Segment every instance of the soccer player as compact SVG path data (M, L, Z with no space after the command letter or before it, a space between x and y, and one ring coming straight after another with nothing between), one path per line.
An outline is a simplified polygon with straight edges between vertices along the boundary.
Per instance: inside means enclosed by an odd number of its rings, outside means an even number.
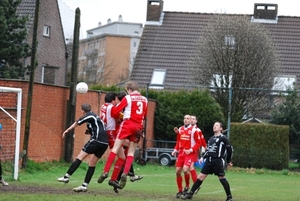
M117 138L111 152L110 153L103 172L98 179L98 183L102 183L108 176L109 171L115 158L125 139L129 139L129 146L126 161L120 182L120 187L124 188L126 184L127 178L129 171L134 159L134 153L136 149L137 143L142 135L143 129L143 124L147 114L147 106L148 102L147 99L138 92L138 85L134 82L127 82L126 85L127 94L117 106L112 107L112 113L117 115L124 109L124 113L123 120L118 131Z
M85 144L76 159L71 165L66 174L62 177L57 179L60 182L69 183L69 177L75 172L82 162L87 156L91 154L89 162L89 167L86 174L84 181L82 185L78 187L73 189L73 191L78 192L86 192L89 183L94 173L96 164L97 162L102 156L105 152L108 146L108 137L105 126L104 122L96 114L92 112L90 104L85 103L81 105L82 112L83 116L76 121L67 129L63 132L62 137L64 138L67 133L71 130L85 123L87 127L87 133L85 134L90 134L91 136L90 140Z
M182 199L191 199L196 190L200 187L202 183L209 174L214 174L218 177L221 184L222 184L227 196L226 201L233 201L231 193L230 186L225 176L225 170L224 172L225 164L225 155L226 157L226 161L231 168L233 165L231 161L232 157L233 149L226 136L222 134L223 130L223 125L219 122L215 122L213 128L214 136L211 137L208 142L208 147L203 157L201 157L200 162L201 163L205 157L206 161L196 181L193 185L189 193L183 196Z
M3 186L8 186L9 185L2 177L2 170L1 159L0 162L0 184L1 182Z
M195 115L191 115L191 124L193 127L192 134L193 137L195 133L195 132L199 132L198 133L197 135L199 136L198 140L200 140L200 148L204 147L203 148L205 151L207 145L205 139L201 130L198 128L197 123L197 117ZM200 149L199 149L193 153L195 157L191 164L190 168L190 172L192 177L193 182L195 182L197 179L197 173L194 167L194 163L198 161L198 160ZM196 143L195 140L194 136L193 138L192 136L192 146Z
M107 131L109 138L109 145L110 149L112 149L115 143L117 136L118 127L120 126L119 122L121 122L120 116L122 116L123 115L113 113L112 108L117 105L119 101L118 98L118 94L117 94L113 92L108 92L105 97L105 102L101 107L100 116L106 125ZM119 174L122 168L126 158L124 150L123 146L122 148L121 146L117 153L118 158L115 164L113 173L110 180L109 180L108 184L114 187L114 188L116 192L116 189L120 188L119 184L116 181ZM101 183L105 180L98 180L98 183Z
M178 154L176 162L176 181L178 189L178 192L175 197L180 198L183 193L182 178L182 170L184 173L184 177L186 186L184 190L185 191L187 192L189 187L190 174L189 170L192 162L194 159L195 155L194 153L199 149L200 143L198 132L194 132L194 136L192 136L192 132L193 128L190 123L190 115L185 115L183 120L184 124L184 125L179 128L175 127L174 130L177 135L176 139L176 144L172 153L173 157L177 152ZM192 137L196 143L192 145Z

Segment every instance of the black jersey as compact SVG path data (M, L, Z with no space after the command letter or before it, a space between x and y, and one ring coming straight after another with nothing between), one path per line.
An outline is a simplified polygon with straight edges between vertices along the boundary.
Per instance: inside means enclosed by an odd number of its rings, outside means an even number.
M100 118L99 116L92 112L88 112L78 120L77 123L80 125L84 123L88 124L87 125L87 128L91 137L91 139L93 139L99 142L103 143L108 144L108 136L106 130L105 124L104 123Z
M226 156L226 162L229 163L231 162L233 151L233 149L228 139L225 135L222 134L217 136L212 136L209 140L207 146L208 147L203 157L206 158L210 158L208 157L215 158L224 158L224 160Z

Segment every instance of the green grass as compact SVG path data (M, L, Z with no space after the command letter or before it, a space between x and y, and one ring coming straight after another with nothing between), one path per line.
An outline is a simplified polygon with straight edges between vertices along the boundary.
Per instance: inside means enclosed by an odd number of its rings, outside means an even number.
M103 168L103 163L99 162L92 180L86 193L73 193L71 189L82 184L88 165L84 162L79 169L73 174L69 183L65 185L56 181L57 178L63 176L70 164L55 162L38 164L30 162L26 171L20 169L18 181L14 181L10 169L12 169L11 164L4 163L5 172L4 177L10 184L8 187L0 186L0 200L20 200L24 201L28 200L32 201L39 200L47 201L54 200L58 201L62 200L70 201L76 200L85 201L90 200L113 201L117 200L128 201L160 201L179 200L174 198L177 191L175 176L175 167L166 167L155 164L148 164L145 166L134 165L136 174L145 176L142 180L133 183L128 181L126 187L117 194L112 191L112 187L108 186L106 181L101 184L97 184L97 179ZM300 183L300 173L287 170L278 171L274 171L263 169L252 169L232 168L225 173L229 181L234 199L238 201L252 201L256 200L261 201L295 201L300 200L300 195L299 191ZM205 180L199 193L192 198L196 201L212 201L225 200L225 193L222 186L216 176L211 175ZM198 174L201 169L197 169Z

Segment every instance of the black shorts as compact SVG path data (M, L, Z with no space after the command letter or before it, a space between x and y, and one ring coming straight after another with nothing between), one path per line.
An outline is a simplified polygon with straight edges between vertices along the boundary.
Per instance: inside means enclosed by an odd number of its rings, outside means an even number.
M225 163L224 159L220 158L207 158L203 168L202 167L201 173L208 175L209 174L215 174L217 176L225 176L225 170L224 172L225 167Z
M93 154L97 156L99 158L103 157L102 156L105 152L108 147L108 144L101 143L94 140L89 140L84 146L81 150L89 154Z

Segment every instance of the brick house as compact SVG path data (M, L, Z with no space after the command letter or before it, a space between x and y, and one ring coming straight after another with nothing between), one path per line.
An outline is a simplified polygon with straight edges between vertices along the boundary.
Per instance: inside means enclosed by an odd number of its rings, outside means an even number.
M170 85L178 84L183 86L193 84L189 81L193 78L192 72L186 69L187 64L195 50L196 42L201 34L203 29L213 18L215 14L203 13L179 12L173 12L163 11L163 0L148 0L147 13L147 17L139 48L137 54L130 79L137 82L141 86L145 86L151 83L152 77L157 78L161 78L161 84ZM299 87L300 69L300 17L282 16L277 16L278 4L254 4L254 15L246 15L251 22L260 23L268 29L271 37L276 44L276 48L281 66L277 77L288 81L295 82ZM230 15L238 17L243 15Z
M141 35L143 31L143 24L137 23L123 22L121 14L116 22L112 22L109 18L106 24L102 25L100 22L97 27L87 30L87 38L80 40L79 44L78 73L78 80L84 81L89 84L100 84L109 86L117 84L122 81L127 80L130 75L140 40Z
M65 86L66 82L66 75L67 71L66 62L66 48L60 12L58 5L58 0L49 0L40 2L39 15L37 36L37 40L38 44L36 54L36 60L38 64L35 70L35 76L34 80L35 82L51 84ZM26 24L28 32L27 38L25 42L32 46L33 27L35 12L35 8L36 0L22 0L17 9L17 14L21 16L28 15L29 19ZM31 60L30 57L24 58L24 66L30 65ZM28 77L25 79L29 79Z

